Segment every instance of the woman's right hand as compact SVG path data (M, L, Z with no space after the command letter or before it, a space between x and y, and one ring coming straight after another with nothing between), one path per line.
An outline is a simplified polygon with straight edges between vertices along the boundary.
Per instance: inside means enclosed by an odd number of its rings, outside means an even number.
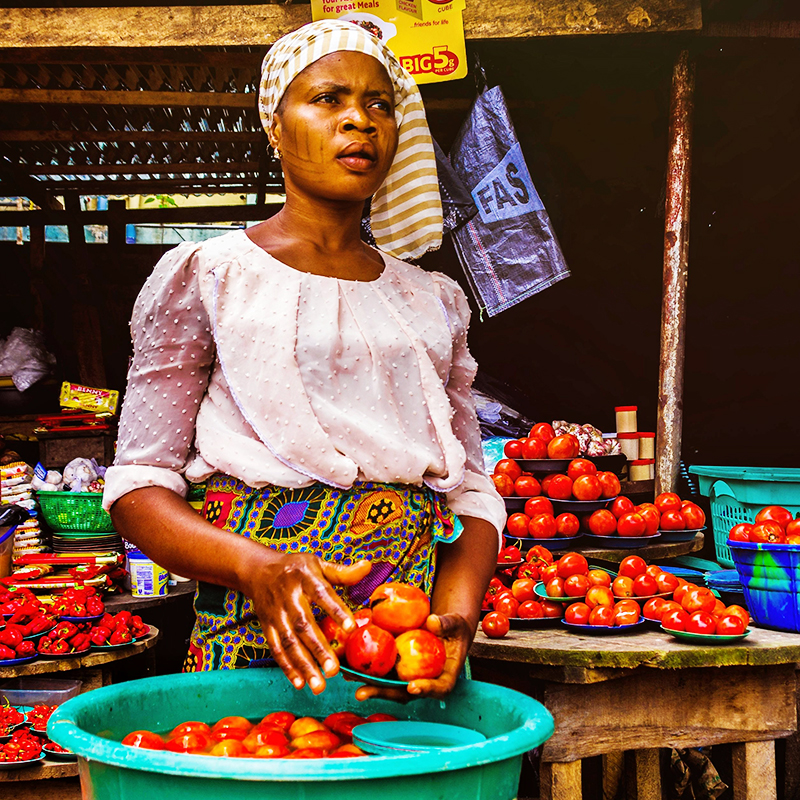
M295 687L300 690L307 683L315 695L325 689L325 677L333 677L339 670L338 659L315 621L311 608L312 602L348 632L356 628L352 614L333 589L332 585L352 585L364 578L370 572L371 562L364 559L348 566L327 562L309 554L281 554L270 550L264 563L249 571L243 591L252 601L261 624L272 656Z

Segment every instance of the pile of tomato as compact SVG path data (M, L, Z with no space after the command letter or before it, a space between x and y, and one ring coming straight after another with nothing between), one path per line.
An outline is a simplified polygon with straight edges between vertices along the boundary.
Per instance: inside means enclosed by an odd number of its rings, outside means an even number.
M793 518L792 513L782 506L772 505L762 508L756 515L754 523L741 523L734 526L729 533L728 540L732 542L750 542L770 544L800 544L800 518Z
M210 725L199 721L186 721L164 735L146 730L133 731L124 737L122 744L134 747L188 754L227 757L275 759L346 758L368 755L352 742L352 731L355 726L369 722L396 721L397 717L387 714L373 714L365 718L349 711L335 712L321 721L313 717L297 717L289 711L276 711L268 714L256 724L243 716L227 716Z
M405 681L439 678L444 668L446 656L443 640L423 627L430 614L430 602L426 594L419 588L399 583L384 583L375 589L370 598L370 607L361 609L354 614L356 625L355 630L347 632L328 616L321 620L321 629L336 655L355 671L374 677L384 677L394 670L398 680Z
M660 622L663 628L670 631L685 631L689 633L712 635L739 635L744 633L750 621L750 616L746 609L738 605L727 606L708 589L685 581L674 592L671 600L654 598L645 605L643 612L646 618Z
M600 536L613 536L634 537L651 536L660 531L698 530L704 527L706 519L704 511L695 503L688 500L682 500L676 493L660 493L653 502L636 505L628 498L624 496L617 497L608 509L601 509L591 514L586 521L586 526L592 534Z

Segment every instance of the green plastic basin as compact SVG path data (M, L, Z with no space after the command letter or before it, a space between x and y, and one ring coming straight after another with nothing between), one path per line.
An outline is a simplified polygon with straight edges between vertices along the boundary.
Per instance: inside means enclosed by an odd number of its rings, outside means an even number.
M553 732L553 718L540 703L516 691L481 682L462 680L445 702L423 699L400 705L385 700L355 701L355 685L338 676L330 680L325 691L315 698L307 689L297 692L278 669L249 669L164 676L133 681L89 691L62 704L50 718L47 732L54 741L78 754L83 795L94 800L140 800L158 796L178 800L207 799L235 792L237 800L256 798L284 799L367 798L385 800L476 798L502 800L516 798L522 754L545 742ZM241 715L255 720L275 710L289 710L297 715L323 718L334 711L351 710L362 715L378 712L392 713L400 718L455 724L477 729L488 738L481 743L431 752L349 759L277 760L205 757L139 749L119 744L128 732L139 729L165 731L186 720L214 721L227 715Z

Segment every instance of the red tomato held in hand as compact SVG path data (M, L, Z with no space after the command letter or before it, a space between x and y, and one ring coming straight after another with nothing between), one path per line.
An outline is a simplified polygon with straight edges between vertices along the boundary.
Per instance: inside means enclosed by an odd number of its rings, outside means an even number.
M372 623L394 635L410 630L420 628L425 622L430 613L430 602L426 594L419 588L399 583L383 583L374 590L370 597L370 604L372 611Z
M622 516L635 510L635 505L628 497L621 495L615 499L610 508L611 511L618 520Z
M320 629L337 657L342 658L345 652L345 645L349 634L343 630L339 624L331 618L325 615L320 622Z
M531 518L539 514L547 514L554 515L554 510L553 505L549 499L545 497L534 497L527 500L523 511Z
M524 619L542 618L544 614L541 602L534 600L526 600L520 604L518 611L519 618Z
M539 481L531 475L527 474L523 474L514 482L516 496L525 497L532 497L539 496L542 490Z
M739 635L745 633L746 626L738 616L730 615L720 617L716 624L715 633L718 635Z
M578 553L570 552L561 556L557 563L557 573L560 578L567 578L575 574L586 575L588 571L588 563L585 557Z
M603 536L608 536L613 535L616 531L617 521L613 514L606 509L600 509L591 514L589 521L589 529L594 535Z
M647 526L644 518L636 512L630 512L624 514L617 519L617 532L620 536L629 537L640 537L645 535Z
M446 656L444 642L437 636L424 629L419 629L405 632L399 635L395 641L397 652L396 672L400 681L410 681L420 679L435 679L441 675L445 665Z
M668 511L680 511L681 507L681 499L677 494L669 492L665 492L658 495L655 499L654 503L660 513L664 513Z
M522 451L524 459L540 460L547 458L547 443L542 439L535 437L529 437L523 442Z
M618 575L626 577L634 578L646 573L647 565L644 559L639 556L632 555L624 558L620 563Z
M123 738L122 744L145 749L162 750L166 748L166 743L161 736L153 732L145 730L139 730L130 733Z
M605 499L613 498L618 496L621 490L621 485L619 479L614 473L606 471L596 473L597 477L601 484L602 488L602 497Z
M589 620L591 609L585 603L579 602L569 604L564 613L564 618L567 623L576 624L584 625L589 624Z
M633 581L633 595L637 597L650 597L658 593L656 579L646 574L643 574L636 577Z
M546 443L555 438L555 433L551 424L543 422L534 424L529 433L529 437L538 439L543 441Z
M593 501L597 500L601 497L603 489L599 479L594 475L581 475L573 482L572 489L573 494L576 499L582 501Z
M612 580L612 576L603 569L595 568L590 570L586 573L591 585L596 585L610 587Z
M505 443L504 448L504 455L509 459L518 459L523 458L523 445L521 440L517 439L512 439Z
M521 603L531 600L534 600L536 596L534 590L535 584L534 580L521 578L514 581L512 585L512 593L517 600Z
M391 670L395 663L397 656L397 651L394 638L390 633L374 624L369 624L358 629L351 634L346 644L346 657L348 665L354 670L378 677L383 677Z
M495 602L494 610L509 618L517 617L520 603L513 595L505 595Z
M588 621L589 624L598 626L613 627L614 623L615 611L614 609L606 606L598 605L591 610Z
M685 529L685 524L683 516L680 511L668 510L669 511L662 512L660 522L661 529L665 531L679 531Z
M574 482L579 477L586 475L596 475L598 470L594 463L587 459L578 458L572 460L568 466L567 470L567 474Z
M664 628L670 630L685 631L689 616L685 610L677 609L671 609L662 611L661 623Z
M550 459L559 459L574 458L578 456L580 451L580 445L577 437L571 434L563 434L554 438L547 443L547 454Z
M574 574L565 579L564 586L565 595L569 597L585 597L591 586L587 576L580 574Z
M485 616L481 623L482 632L489 638L502 638L508 633L510 626L508 618L499 612L491 612Z
M501 497L509 497L514 496L514 483L508 475L500 474L493 474L491 477L497 491Z
M750 532L752 531L753 525L749 523L739 523L731 528L728 538L729 541L735 541L750 542Z
M550 539L556 536L557 529L555 519L552 514L544 513L540 513L531 518L529 525L529 532L532 537L536 539Z
M606 586L595 585L590 587L585 597L584 602L591 608L598 606L602 606L613 607L616 603L610 587Z
M573 482L567 475L559 474L553 475L545 490L548 497L560 500L568 500L572 498L573 488Z
M554 603L550 601L543 600L541 604L542 606L543 616L547 618L561 618L563 610L562 604Z
M527 538L529 535L529 527L530 519L527 514L519 512L510 515L507 520L506 524L506 528L509 536L520 538Z
M570 538L578 534L580 526L577 516L571 513L567 512L559 515L555 518L557 534L559 536Z
M709 635L714 635L716 631L716 624L712 616L708 613L704 611L696 611L690 615L685 624L685 628L686 632L691 633Z
M759 523L767 521L772 521L777 522L784 529L792 520L792 514L786 508L776 505L773 505L762 508L757 514L754 522Z
M508 476L512 482L516 481L522 474L522 470L515 460L511 459L503 459L498 461L494 469L494 475L499 475L503 474Z
M755 542L781 544L785 542L785 532L782 526L775 521L768 520L754 524L750 532L750 541Z
M697 505L693 503L684 504L680 512L685 524L686 530L697 530L705 526L706 519L704 511Z

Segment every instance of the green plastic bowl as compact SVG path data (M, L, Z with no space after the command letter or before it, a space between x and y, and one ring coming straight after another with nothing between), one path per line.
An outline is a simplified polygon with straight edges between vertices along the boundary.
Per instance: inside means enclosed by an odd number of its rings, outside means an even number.
M139 800L160 795L175 800L201 800L235 791L237 800L307 798L316 800L379 797L383 800L477 798L488 800L510 800L517 796L522 754L542 744L553 734L553 718L540 703L516 691L481 682L462 680L445 702L421 698L402 706L387 700L355 701L355 684L338 676L328 681L326 691L315 698L308 689L297 692L278 669L246 669L163 676L122 683L85 693L62 704L49 719L48 732L53 741L78 754L83 794L96 800ZM203 757L133 748L119 742L129 732L139 729L165 731L186 720L214 721L229 714L258 719L275 710L287 710L299 716L323 718L335 711L350 710L363 715L379 712L392 713L401 718L453 724L473 728L488 737L484 742L432 752L348 759L272 760Z

